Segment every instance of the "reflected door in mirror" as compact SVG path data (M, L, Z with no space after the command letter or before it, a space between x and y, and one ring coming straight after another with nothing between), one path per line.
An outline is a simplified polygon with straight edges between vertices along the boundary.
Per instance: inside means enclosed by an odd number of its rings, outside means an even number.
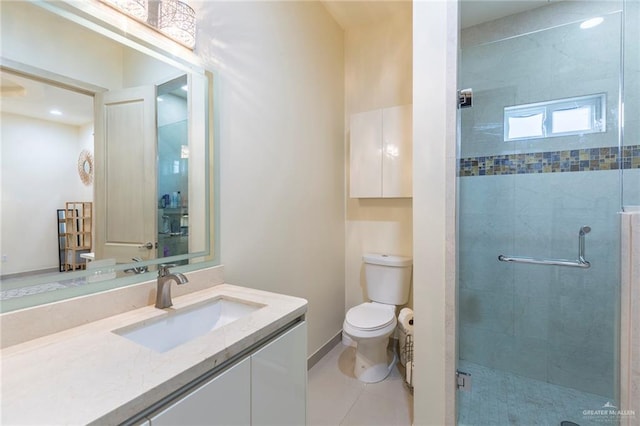
M105 259L114 258L119 263L129 263L134 256L146 260L155 258L156 230L156 139L155 86L146 86L106 92L96 97L97 105L96 112L95 135L96 188L95 195L97 224L96 245L96 259Z

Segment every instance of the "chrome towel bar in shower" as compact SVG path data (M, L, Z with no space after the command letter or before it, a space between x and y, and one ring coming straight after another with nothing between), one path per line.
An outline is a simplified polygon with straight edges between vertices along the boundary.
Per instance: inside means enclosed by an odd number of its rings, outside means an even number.
M575 261L560 259L537 259L528 257L524 257L516 256L510 257L502 255L498 255L498 261L518 263L535 264L550 265L563 266L584 268L588 268L591 266L590 262L583 259L579 259Z
M585 235L591 231L590 226L581 226L578 237L579 235L578 259L574 261L573 260L559 259L539 259L528 257L498 255L498 261L531 264L551 265L584 268L590 268L591 264L585 258Z

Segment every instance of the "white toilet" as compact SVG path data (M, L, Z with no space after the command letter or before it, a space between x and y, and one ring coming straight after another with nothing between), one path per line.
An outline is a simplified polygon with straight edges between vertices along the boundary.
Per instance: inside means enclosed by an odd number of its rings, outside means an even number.
M395 330L397 322L395 309L397 305L403 305L408 301L411 279L412 261L410 257L379 254L364 254L366 287L370 302L366 302L352 308L347 312L343 325L343 332L356 343L356 359L354 369L355 376L362 382L373 383L381 381L385 379L395 364L396 355L389 365L387 357L387 348L390 336Z

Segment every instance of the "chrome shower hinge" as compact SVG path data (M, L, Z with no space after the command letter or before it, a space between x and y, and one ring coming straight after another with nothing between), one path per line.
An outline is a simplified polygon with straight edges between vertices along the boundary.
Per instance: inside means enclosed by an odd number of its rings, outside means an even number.
M471 389L471 374L458 370L456 370L456 390L470 391Z
M472 107L473 92L474 91L470 88L466 89L463 89L458 91L458 107L459 109Z

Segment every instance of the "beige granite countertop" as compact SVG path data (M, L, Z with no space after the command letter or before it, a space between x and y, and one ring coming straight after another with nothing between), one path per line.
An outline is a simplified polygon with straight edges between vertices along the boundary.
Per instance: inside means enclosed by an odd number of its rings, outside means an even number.
M26 424L49 425L74 424L117 424L137 414L155 402L305 314L308 305L305 299L225 284L174 298L172 308L161 310L148 306L5 348L0 352L2 384L1 421L3 425ZM266 305L249 315L163 353L146 348L112 332L125 326L165 315L172 309L180 309L199 302L219 297L231 298Z

